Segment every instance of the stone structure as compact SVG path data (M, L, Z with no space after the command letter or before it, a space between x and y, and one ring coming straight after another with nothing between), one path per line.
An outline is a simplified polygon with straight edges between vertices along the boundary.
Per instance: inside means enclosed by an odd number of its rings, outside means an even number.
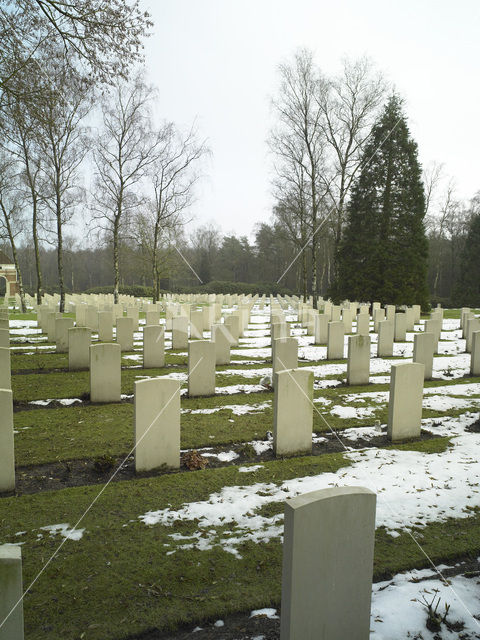
M393 354L394 330L394 320L384 320L378 322L378 336L377 357L391 357Z
M371 341L369 336L361 335L355 335L348 338L347 373L347 385L361 385L369 383L370 363L370 349Z
M343 322L339 321L333 321L328 323L327 348L327 360L344 359L344 337L345 331Z
M90 398L91 402L105 403L116 402L120 402L121 398L121 348L119 344L111 343L103 343L90 346Z
M300 369L290 369L281 371L274 376L274 423L273 442L274 452L276 456L312 453L313 407L313 372L307 369Z
M470 369L470 375L475 376L480 376L480 331L474 331L472 334L471 364Z
M134 341L133 332L134 334L134 318L130 317L119 317L116 321L116 341L120 346L122 351L133 351Z
M190 397L201 396L210 396L215 394L215 346L213 342L206 340L199 340L197 341L190 341L188 347L188 394Z
M11 389L11 353L9 347L0 347L0 389Z
M159 377L135 382L134 403L135 455L135 468L137 472L148 471L161 467L176 468L180 467L180 382L166 377ZM149 328L157 328L155 325Z
M11 389L0 389L0 493L14 491L15 487L15 467L14 444L13 417L13 398Z
M13 262L4 252L0 251L0 279L5 280L5 301L19 293L19 284L17 278L17 274L15 266Z
M68 330L68 350L69 370L73 371L76 370L88 369L90 361L90 349L92 330L88 327L75 327Z
M389 439L393 442L419 437L421 432L422 402L423 397L424 365L420 363L397 363L392 365L391 372L390 391L388 413L388 423L387 434Z
M424 332L420 333L416 333L414 336L413 363L420 363L424 365L424 380L431 380L433 372L433 362L435 346L435 336L433 333Z
M22 563L21 546L4 544L5 545L0 546L0 624L0 640L24 640L23 596L22 567Z
M159 324L152 325L148 325L143 328L143 368L161 368L165 366L165 332L164 327Z
M188 328L189 322L187 316L179 316L171 318L172 330L172 349L188 349Z
M370 617L375 527L376 495L368 489L360 487L334 487L305 494L286 501L283 555L281 615L281 640L368 640L370 636Z

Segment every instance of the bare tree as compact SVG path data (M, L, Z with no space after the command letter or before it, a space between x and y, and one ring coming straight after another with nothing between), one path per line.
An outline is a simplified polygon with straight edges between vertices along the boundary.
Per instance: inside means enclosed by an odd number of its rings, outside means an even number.
M115 0L76 0L72 3L61 0L0 0L0 36L2 43L0 58L0 91L19 95L24 93L26 86L17 84L18 75L26 64L36 59L39 52L47 42L62 49L71 67L88 69L91 75L103 82L110 82L119 75L124 75L131 65L141 60L142 40L152 25L148 14L140 9L139 1ZM31 90L37 90L34 85Z
M372 62L366 57L354 61L345 59L341 75L325 80L318 84L315 96L322 115L321 126L326 140L328 159L324 164L326 171L322 181L330 197L332 229L334 237L334 254L336 256L341 238L345 215L345 206L352 183L360 168L362 160L362 151L380 107L384 99L387 87L382 74L376 71Z
M117 82L112 98L106 96L102 102L103 122L103 131L99 137L94 151L95 177L94 204L93 209L98 228L111 237L113 248L114 300L118 303L120 277L119 258L119 245L121 234L129 225L142 200L137 188L157 156L159 147L162 142L162 136L152 128L149 106L154 96L153 88L146 85L140 73L130 83Z
M22 273L20 267L16 243L16 238L24 232L22 214L22 208L18 190L18 179L16 163L11 157L7 157L3 152L0 156L0 229L8 239L10 245L17 274L22 312L26 313L26 307L23 284Z
M319 217L320 203L326 192L324 181L324 156L325 138L322 123L323 113L317 96L322 80L313 62L312 54L304 49L296 54L292 63L280 65L279 69L281 81L277 99L273 102L279 121L279 128L273 133L271 145L276 153L289 165L300 164L305 178L306 211L309 215L309 225L312 231L308 240L311 252L311 277L315 308L317 303L317 258L318 232L320 224Z
M16 158L21 165L20 173L26 198L31 208L31 225L34 250L36 274L37 304L41 304L42 296L42 274L40 260L39 225L40 224L44 192L44 175L42 165L42 155L37 140L37 123L31 115L29 106L22 103L15 96L9 96L4 109L5 118L4 123L2 148Z
M157 150L156 156L150 168L149 177L153 191L153 195L151 212L153 216L152 258L153 298L154 303L158 299L160 284L159 254L158 249L162 234L181 224L187 223L181 217L191 205L195 196L195 186L200 177L198 165L200 160L209 152L205 142L199 142L196 133L193 127L184 137L177 131L171 122L163 127L159 135L161 142Z
M43 78L46 85L43 98L35 108L34 113L37 126L37 140L44 159L43 171L47 189L45 203L54 223L57 252L57 263L60 294L60 311L64 312L65 300L65 289L63 263L63 227L72 217L78 204L84 197L83 190L80 186L80 167L88 149L86 130L81 124L91 108L91 83L69 72L68 66L62 66L62 60L55 57L52 51L50 75Z

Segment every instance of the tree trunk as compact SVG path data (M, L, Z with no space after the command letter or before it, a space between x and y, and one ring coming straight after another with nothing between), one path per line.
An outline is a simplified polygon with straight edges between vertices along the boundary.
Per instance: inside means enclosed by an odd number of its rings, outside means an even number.
M113 257L114 279L114 303L118 305L119 299L119 282L120 278L119 273L119 248L118 244L119 224L119 220L120 216L117 214L114 219L113 236Z
M35 260L36 273L37 281L36 290L37 304L41 306L42 300L42 288L43 288L39 246L37 225L38 213L37 205L37 201L36 197L32 197L32 211L33 215L32 220L32 228L34 248Z
M57 229L57 259L58 277L60 293L60 305L59 309L60 313L64 313L65 307L65 290L64 281L63 258L63 243L62 230L61 207L60 180L59 172L57 172L56 195L56 207Z

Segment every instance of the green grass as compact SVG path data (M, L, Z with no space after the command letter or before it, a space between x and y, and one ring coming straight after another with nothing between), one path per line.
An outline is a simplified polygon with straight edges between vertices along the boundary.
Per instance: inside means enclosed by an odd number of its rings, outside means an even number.
M150 510L179 508L183 503L204 500L224 487L266 482L278 484L287 479L335 471L349 464L340 454L273 461L251 474L240 474L235 466L226 468L140 479L110 485L79 526L87 529L82 540L66 542L58 556L42 575L25 599L26 636L29 640L77 638L84 632L89 640L119 639L154 628L167 629L188 622L193 626L203 620L222 617L232 612L279 604L281 583L281 546L278 540L257 544L246 542L238 549L243 557L239 560L216 545L208 551L179 550L167 557L166 552L176 549L169 535L174 531L188 536L198 527L195 521L170 527L158 525L146 526L138 520L138 516ZM74 524L98 493L100 487L90 486L16 498L7 498L0 501L1 542L23 542L24 582L27 587L55 550L61 538L41 531L40 527L62 522ZM465 554L475 558L480 553L480 514L472 510L465 519L432 524L413 532L434 562L452 561ZM380 528L376 533L374 574L381 579L408 568L428 566L426 558L406 532L394 539ZM283 509L277 502L262 509L262 516L271 517ZM216 528L218 536L228 534L226 526ZM14 536L17 531L26 531L26 535Z

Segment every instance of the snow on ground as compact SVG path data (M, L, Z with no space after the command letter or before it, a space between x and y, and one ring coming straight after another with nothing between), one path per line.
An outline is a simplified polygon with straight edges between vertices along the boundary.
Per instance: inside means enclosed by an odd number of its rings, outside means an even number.
M138 517L147 525L171 526L180 521L198 521L198 530L187 538L183 538L177 548L193 548L208 549L218 544L239 558L238 546L249 539L258 543L282 536L283 515L279 514L272 517L262 516L255 512L266 504L281 502L287 498L333 486L366 486L377 494L377 527L384 526L391 534L451 517L461 518L468 516L468 510L479 505L480 465L475 453L480 445L480 434L466 432L465 427L480 416L476 413L444 420L439 432L452 436L452 447L442 453L425 455L423 452L373 448L346 452L345 456L352 464L333 473L324 473L317 476L295 478L279 483L259 483L249 486L230 486L210 495L206 501L186 503L178 510L168 508L144 513ZM215 528L227 525L229 530L217 533ZM267 441L260 443L267 448L271 444ZM436 427L432 420L431 431L436 432Z
M407 638L429 640L456 640L461 637L480 638L480 591L477 578L467 578L461 575L449 578L447 584L431 570L414 570L396 575L390 580L373 584L370 630L370 640L403 640ZM449 631L446 626L442 625L441 635L437 635L426 628L427 611L423 601L430 603L439 599L438 613L443 615L446 603L450 607L447 618L450 623L460 621L464 623L463 634L474 634L473 636L459 635L458 631ZM424 580L432 575L436 575L434 579Z

